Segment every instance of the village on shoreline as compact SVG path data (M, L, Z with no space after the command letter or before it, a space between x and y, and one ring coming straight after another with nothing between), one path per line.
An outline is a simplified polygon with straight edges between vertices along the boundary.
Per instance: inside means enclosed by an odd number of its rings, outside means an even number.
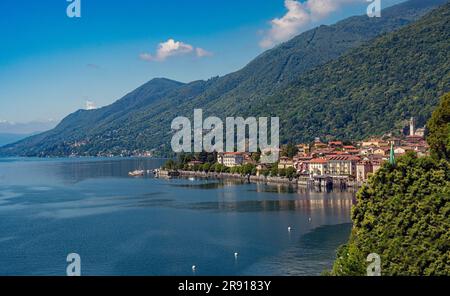
M157 177L169 178L178 176L187 177L232 179L246 180L252 182L282 183L308 187L335 188L344 189L350 187L358 187L367 182L368 178L379 170L383 164L412 151L419 157L429 155L429 147L425 140L425 128L415 129L415 121L412 117L407 127L402 129L399 135L388 134L380 137L355 142L335 140L326 142L322 142L320 138L316 138L313 143L288 144L281 147L279 151L279 161L274 164L264 164L260 162L261 152L253 153L242 153L238 152L183 154L179 155L178 161L170 160L157 172Z

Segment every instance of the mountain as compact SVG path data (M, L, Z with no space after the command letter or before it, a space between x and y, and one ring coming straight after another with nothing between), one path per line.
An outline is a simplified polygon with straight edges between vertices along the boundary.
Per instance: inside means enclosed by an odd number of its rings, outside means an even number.
M413 116L417 119L419 125L423 126L430 117L441 96L450 90L450 2L420 20L393 33L387 34L373 40L326 64L301 75L297 81L277 93L261 105L252 108L252 112L259 114L264 111L270 110L281 117L283 129L281 137L285 140L308 140L317 135L335 137L343 139L359 139L372 135L378 135L402 127L404 120Z
M222 77L185 84L165 79L155 79L137 89L112 105L92 111L80 110L68 116L53 130L21 141L0 149L0 153L9 155L46 156L121 154L129 154L136 150L154 150L162 154L168 153L171 135L170 122L177 116L192 116L193 108L203 108L206 114L225 116L261 116L278 115L282 123L282 141L309 141L315 136L332 135L358 138L391 130L395 124L411 115L418 115L419 123L428 118L439 94L448 86L449 46L448 3L420 19L445 0L422 1L412 0L384 10L382 18L352 17L331 26L322 26L304 33L285 43L262 54L241 70Z
M53 120L41 121L35 121L22 123L18 123L0 120L0 134L9 134L28 135L42 132L50 130L54 128L57 124L57 122Z
M4 133L0 133L0 147L4 146L8 144L14 143L21 140L31 136L33 135L27 134L16 134Z
M36 121L24 123L17 123L0 120L0 147L9 144L14 143L21 140L29 137L52 129L56 126L57 122L52 120L44 121Z

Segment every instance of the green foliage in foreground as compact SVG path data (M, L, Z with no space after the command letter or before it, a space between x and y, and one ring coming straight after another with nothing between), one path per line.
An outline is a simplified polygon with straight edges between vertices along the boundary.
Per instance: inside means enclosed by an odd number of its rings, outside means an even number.
M339 249L331 275L365 275L367 264L365 260L370 253L376 253L381 256L382 263L381 267L382 275L450 275L450 163L445 157L447 149L445 145L433 145L449 138L449 134L442 134L441 131L448 127L449 119L439 120L441 114L448 112L448 94L443 97L440 105L435 112L431 120L429 140L434 157L417 158L414 154L408 154L400 158L395 166L387 163L381 168L357 194L357 203L352 210L353 230L348 244Z
M429 133L427 140L432 150L435 157L450 160L450 93L443 96L439 106L433 114L431 118L428 123L428 127Z
M399 159L396 168L387 163L357 195L357 203L352 212L352 218L354 226L349 243L338 251L338 257L331 272L335 275L365 275L367 264L364 259L371 253L377 253L382 257L382 275L450 275L450 164L444 160L436 160L430 157L417 158L413 155L408 155Z

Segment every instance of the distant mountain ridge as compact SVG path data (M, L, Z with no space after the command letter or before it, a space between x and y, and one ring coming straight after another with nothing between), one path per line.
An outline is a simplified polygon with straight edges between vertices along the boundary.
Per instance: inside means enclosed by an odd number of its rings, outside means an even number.
M381 115L391 107L390 118L404 119L413 112L418 112L420 121L424 121L437 101L437 97L448 85L448 41L448 3L426 17L415 24L408 26L438 5L447 2L442 0L421 1L413 0L384 10L382 18L352 17L331 26L322 26L304 33L285 43L262 54L241 70L219 78L185 84L166 79L155 79L140 87L112 105L92 111L80 110L68 116L54 129L0 149L1 155L46 156L129 154L134 151L153 150L166 155L170 150L168 146L171 136L170 121L177 116L191 116L194 108L203 108L207 114L225 116L257 116L278 115L282 121L282 141L309 141L315 136L327 135L361 137L388 130L398 122L382 119ZM415 52L419 58L422 52L413 49L417 45L430 60L425 61L411 57L407 52ZM378 61L386 59L400 67L384 67L383 62L373 65L372 60ZM392 71L398 71L398 81L403 81L410 89L396 85ZM382 86L376 78L383 81L383 75L396 87ZM413 100L408 104L399 99L406 95ZM422 48L421 42L429 43L430 48ZM363 102L368 99L375 102L372 106ZM371 76L365 74L364 69L371 69ZM376 115L377 122L370 118L371 113ZM424 93L424 97L413 99L416 95ZM393 93L391 98L380 93ZM374 90L368 84L376 85L378 89ZM400 60L408 56L406 63ZM390 33L403 27L399 32ZM383 45L388 52L383 52Z
M0 147L4 146L8 144L14 143L28 137L32 136L32 134L18 134L4 133L0 133Z

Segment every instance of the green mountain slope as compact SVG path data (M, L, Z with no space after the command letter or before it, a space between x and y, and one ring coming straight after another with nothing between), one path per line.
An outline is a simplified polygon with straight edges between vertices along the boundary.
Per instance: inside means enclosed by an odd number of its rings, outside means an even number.
M0 154L35 156L95 155L104 154L128 154L136 150L155 150L163 154L169 151L168 143L171 137L170 123L176 116L192 116L193 108L203 108L207 114L225 116L258 116L277 115L282 119L282 140L304 141L318 135L330 134L362 137L373 132L389 131L396 120L405 118L392 116L413 114L415 110L420 111L419 117L425 119L436 102L429 98L447 86L444 73L448 66L448 21L433 20L439 27L434 28L429 19L440 19L435 13L418 23L403 30L374 39L378 35L391 32L413 22L444 0L423 1L413 0L397 6L386 9L381 18L353 17L331 26L323 26L304 33L288 42L262 54L243 69L223 77L183 84L163 79L153 80L115 103L102 109L90 111L78 111L64 119L54 130L24 140L1 149ZM381 115L385 111L389 111L389 120ZM425 27L429 34L421 31L419 27ZM440 10L448 10L448 5Z
M420 125L426 124L440 96L450 90L450 3L421 20L398 31L378 38L354 50L340 58L303 75L286 90L281 91L265 102L265 106L257 106L254 111L270 110L279 115L284 123L283 138L295 140L309 140L318 135L330 135L342 138L361 138L368 135L381 134L401 125L404 119L414 116Z

